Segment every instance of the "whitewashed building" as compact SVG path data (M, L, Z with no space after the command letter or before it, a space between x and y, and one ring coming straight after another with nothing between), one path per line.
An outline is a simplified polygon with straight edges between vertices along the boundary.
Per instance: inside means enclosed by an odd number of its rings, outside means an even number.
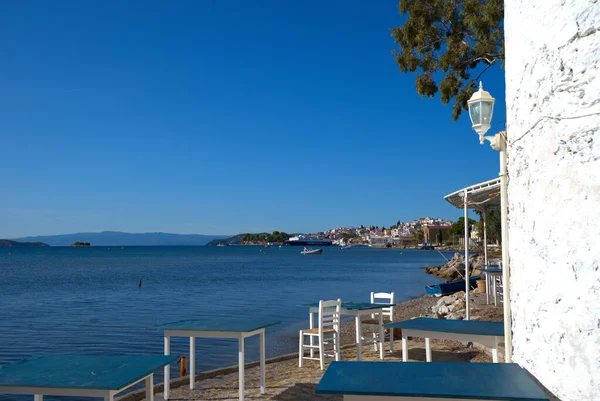
M550 391L562 401L600 401L600 230L597 224L600 219L600 2L596 0L505 0L506 75L509 235L511 301L513 340L513 360L528 370Z

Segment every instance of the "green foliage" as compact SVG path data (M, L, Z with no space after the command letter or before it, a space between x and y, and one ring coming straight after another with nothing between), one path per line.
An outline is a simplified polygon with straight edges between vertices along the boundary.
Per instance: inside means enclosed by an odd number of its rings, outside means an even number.
M434 97L439 90L442 104L447 104L455 98L452 117L455 121L463 110L467 110L467 101L476 89L476 84L481 75L493 64L499 62L503 65L504 59L504 33L502 24L504 13L503 0L400 0L399 5L399 13L409 17L401 27L393 28L390 32L401 49L394 52L396 62L402 72L417 73L416 90L421 97ZM479 72L478 76L471 79L471 72ZM441 73L442 78L435 82Z
M70 245L73 247L89 247L91 244L88 242L79 242L79 241L72 244Z
M420 229L418 230L416 230L413 234L418 243L421 243L424 239L424 231Z
M270 243L277 242L282 243L286 241L290 238L290 235L284 232L274 231L272 234L264 233L251 234L251 233L244 234L241 239L241 243L263 243L272 242Z
M340 238L346 240L359 237L360 236L355 233L341 233L340 236Z
M449 231L449 236L452 237L453 235L459 237L464 237L465 232L464 229L464 217L460 217L457 222L453 223ZM477 222L469 217L468 221L469 227L469 234L471 231L471 226Z
M495 211L491 211L486 213L486 223L487 239L488 243L501 243L501 216L500 212ZM480 233L483 233L483 217L480 212L476 212L480 217L480 221L476 223ZM483 235L480 236L483 238Z

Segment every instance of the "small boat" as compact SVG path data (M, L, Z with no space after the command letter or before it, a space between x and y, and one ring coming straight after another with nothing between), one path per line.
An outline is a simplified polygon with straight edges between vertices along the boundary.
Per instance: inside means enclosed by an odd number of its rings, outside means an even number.
M301 250L301 254L321 254L323 251L323 249L317 248L318 249L306 248L306 246L302 252Z
M465 279L460 280L432 285L426 286L425 289L426 293L433 296L440 296L454 293L465 289ZM477 288L476 280L481 279L481 276L471 276L469 282L470 288L472 289Z
M345 246L341 246L340 249L341 250L349 249L352 248L352 245L343 245Z

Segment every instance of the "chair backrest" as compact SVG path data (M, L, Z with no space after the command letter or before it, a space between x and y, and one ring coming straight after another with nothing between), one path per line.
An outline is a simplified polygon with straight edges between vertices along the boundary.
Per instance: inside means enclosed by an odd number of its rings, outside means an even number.
M381 292L376 293L371 291L371 303L378 304L394 304L394 292L389 293ZM390 307L382 308L382 314L384 319L387 317L391 322L393 319L394 306Z
M502 259L492 259L488 260L488 263L493 265L494 264L498 265L498 268L501 269L502 269Z
M319 320L318 324L319 332L321 335L324 329L333 329L338 331L340 321L340 317L341 299L331 300L326 301L322 300L319 301L319 314L318 318Z

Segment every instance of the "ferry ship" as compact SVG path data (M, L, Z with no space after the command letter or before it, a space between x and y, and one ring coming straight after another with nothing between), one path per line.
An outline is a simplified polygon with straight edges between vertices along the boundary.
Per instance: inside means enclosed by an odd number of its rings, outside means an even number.
M289 238L285 243L288 245L297 246L328 246L332 245L332 241L330 239L322 238L318 238L300 235L293 237Z

